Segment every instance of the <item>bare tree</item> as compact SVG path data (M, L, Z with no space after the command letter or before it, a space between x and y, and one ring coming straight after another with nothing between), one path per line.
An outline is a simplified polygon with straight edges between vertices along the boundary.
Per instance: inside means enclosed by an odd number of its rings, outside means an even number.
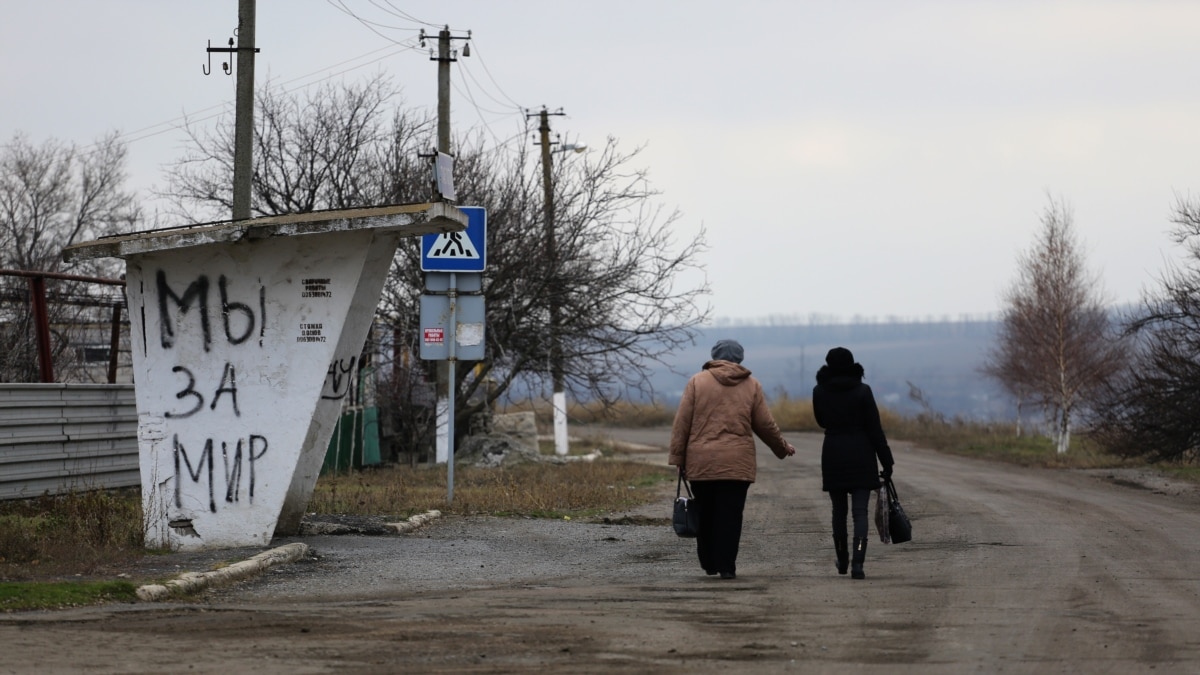
M1075 413L1093 401L1101 389L1122 365L1123 350L1103 301L1097 278L1089 274L1073 229L1073 216L1068 206L1051 198L1041 217L1042 227L1033 246L1018 259L1018 277L1007 294L997 343L989 356L983 371L996 379L1009 391L1019 397L1027 396L1041 407L1050 422L1058 453L1067 452Z
M1009 326L1006 313L1002 319L998 340L980 369L981 373L996 380L1014 399L1016 407L1015 435L1021 437L1025 403L1031 399L1032 368L1024 361L1025 356L1021 341L1015 339L1014 331L1018 326Z
M527 145L489 147L478 134L457 141L455 180L459 204L485 207L488 219L488 269L482 274L486 308L486 357L473 368L457 368L455 429L466 432L471 416L519 385L536 387L551 373L550 305L553 298L563 317L558 329L568 389L577 396L606 402L632 390L650 392L647 365L692 339L707 310L698 303L707 287L678 288L680 274L693 267L705 246L703 229L679 236L680 215L657 205L644 169L634 167L639 151L623 152L612 138L601 150L554 164L555 257L548 259L540 164ZM433 148L433 128L427 115L400 108L399 94L381 79L367 86L323 89L301 106L278 94L260 94L261 107L288 113L263 113L256 129L255 213L263 214L429 200L431 167L418 153ZM178 203L228 212L230 193L229 129L210 135L192 134L192 151L172 171L171 191ZM396 354L418 355L419 302L423 288L418 239L401 243L378 311L380 319L394 329ZM412 358L385 388L395 400L424 390L427 364ZM410 396L412 419L428 413L424 394ZM336 151L326 139L337 136Z
M34 272L68 272L81 275L114 276L120 266L112 261L86 261L67 269L60 258L63 247L78 241L133 228L140 218L140 208L134 196L124 190L126 149L113 132L85 149L52 139L37 146L19 133L0 149L0 268ZM89 325L102 324L116 299L109 291L72 282L54 281L47 284L48 319L52 330L52 351L56 370L66 379L87 378L76 349L88 341ZM27 278L0 275L0 381L18 382L37 381L38 371Z
M0 152L0 267L41 271L62 271L61 250L67 245L124 229L131 229L140 218L140 209L134 196L124 190L126 149L115 133L102 138L87 150L51 139L37 147L19 133ZM88 273L101 272L97 262L88 261L73 270Z
M1184 249L1185 257L1181 263L1170 266L1160 277L1158 290L1145 294L1139 308L1127 319L1125 332L1135 341L1130 366L1109 388L1094 423L1106 445L1119 453L1163 460L1195 459L1200 451L1200 429L1196 426L1200 415L1200 203L1179 197L1174 208L1172 239Z
M564 383L574 399L608 404L621 397L653 395L646 366L692 340L695 326L706 316L698 301L707 288L676 288L679 274L694 267L696 256L704 249L703 229L676 242L679 214L654 205L644 171L630 168L638 152L622 153L616 140L610 139L601 150L555 166L555 260L548 259L537 158L520 148L488 173L479 170L475 181L456 186L463 201L488 208L488 269L484 276L487 307L487 356L475 371L459 373L464 406L458 406L464 421L517 385L548 387L551 370L550 300L562 309L557 335L561 343ZM394 272L400 276L384 304L394 321L407 322L403 334L416 337L415 307L420 295L419 251L414 242L400 251ZM479 148L459 156L467 174L484 165L491 153Z
M390 203L399 197L415 202L429 198L427 170L422 174L419 198L411 193L418 150L429 148L434 124L427 114L403 108L400 93L387 76L379 75L363 83L324 86L308 93L302 100L267 86L257 93L254 139L254 172L252 186L252 214L259 216ZM225 119L211 129L186 126L190 144L184 156L167 170L168 189L161 194L175 206L174 215L190 222L227 219L232 208L233 121Z

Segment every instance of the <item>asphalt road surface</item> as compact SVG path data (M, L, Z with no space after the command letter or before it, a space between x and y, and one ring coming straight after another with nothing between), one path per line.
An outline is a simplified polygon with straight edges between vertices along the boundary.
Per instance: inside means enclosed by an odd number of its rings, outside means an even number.
M895 444L897 488L915 529L913 542L884 546L872 532L863 581L835 573L826 495L819 490L819 435L789 435L799 454L782 462L760 447L758 482L750 489L737 580L704 576L695 559L693 542L675 538L666 522L670 498L611 522L445 517L405 535L308 537L315 557L270 569L259 577L182 602L136 604L0 615L0 673L169 673L664 672L717 672L892 673L1200 673L1200 496L1196 490L1133 472L1032 470L962 459ZM611 434L640 443L665 443L665 430ZM645 461L665 461L665 452L641 453Z

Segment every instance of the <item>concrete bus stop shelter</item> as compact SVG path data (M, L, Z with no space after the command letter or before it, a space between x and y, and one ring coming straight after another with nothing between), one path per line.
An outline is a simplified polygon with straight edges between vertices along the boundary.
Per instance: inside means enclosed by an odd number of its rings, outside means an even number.
M338 363L349 363L360 355L398 244L403 237L465 230L468 217L455 207L440 202L277 216L166 229L104 238L67 247L62 255L67 262L104 257L124 258L138 421L139 460L147 547L198 549L267 545L275 535L295 534L312 493L341 408L350 378L339 377Z

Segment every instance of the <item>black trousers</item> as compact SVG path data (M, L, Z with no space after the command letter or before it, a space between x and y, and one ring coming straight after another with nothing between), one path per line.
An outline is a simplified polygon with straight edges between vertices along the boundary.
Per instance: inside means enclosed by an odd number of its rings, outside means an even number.
M736 564L742 528L744 507L750 482L730 480L692 481L691 486L699 508L700 526L697 538L697 552L701 566L707 573L736 572Z
M850 511L853 519L855 538L867 538L869 534L868 510L869 500L872 490L863 488L851 490L830 490L829 494L832 502L832 524L835 537L839 535L845 538L847 530L847 500L851 503Z

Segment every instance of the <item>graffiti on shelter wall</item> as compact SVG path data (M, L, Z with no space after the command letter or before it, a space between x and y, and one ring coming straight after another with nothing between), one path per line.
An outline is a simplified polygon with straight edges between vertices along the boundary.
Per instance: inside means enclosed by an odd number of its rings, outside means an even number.
M138 432L147 541L186 548L263 544L282 526L285 532L295 532L317 479L343 405L356 399L364 358L360 349L373 317L374 295L386 276L395 241L386 241L374 255L369 233L340 233L332 235L223 243L152 252L127 259L127 289L134 328L134 366L139 415Z
M164 418L174 420L209 418L183 427L230 430L234 438L219 438L207 433L198 438L188 435L183 428L173 434L170 448L174 480L173 505L183 508L184 494L199 489L199 500L206 503L207 510L216 513L220 502L253 504L258 477L256 470L271 446L264 433L240 433L228 423L244 414L239 396L237 363L231 357L240 349L263 347L267 321L267 286L259 284L242 298L226 275L218 275L215 287L208 275L200 274L183 283L172 283L164 269L156 270L153 302L147 304L157 309L159 347L169 356L173 396L168 396ZM203 351L184 347L186 341L198 339ZM213 354L215 341L218 345L220 357Z

